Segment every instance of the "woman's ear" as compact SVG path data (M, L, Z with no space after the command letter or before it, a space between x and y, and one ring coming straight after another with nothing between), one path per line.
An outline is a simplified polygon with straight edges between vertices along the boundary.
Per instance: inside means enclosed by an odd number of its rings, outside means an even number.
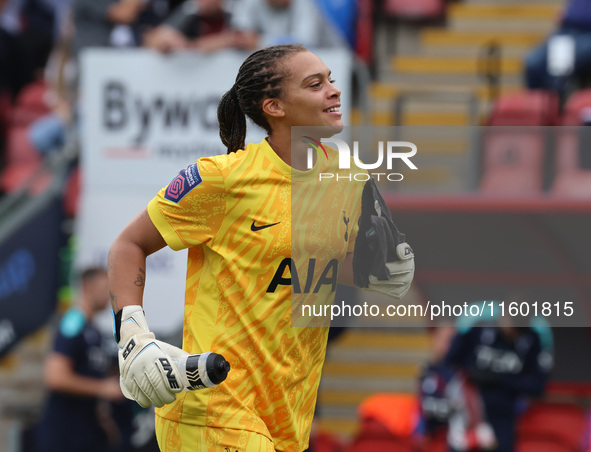
M268 98L263 101L262 108L264 113L270 116L275 118L279 118L285 116L285 112L282 105L281 101L275 98Z

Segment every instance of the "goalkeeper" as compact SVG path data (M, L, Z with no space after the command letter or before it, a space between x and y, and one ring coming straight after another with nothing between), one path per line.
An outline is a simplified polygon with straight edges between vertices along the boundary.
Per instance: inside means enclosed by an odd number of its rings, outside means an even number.
M120 359L121 383L124 394L142 405L156 404L156 435L162 451L301 451L307 448L329 328L295 328L291 326L291 280L295 282L297 262L313 259L293 248L292 224L299 224L292 216L291 181L297 176L305 179L322 167L338 161L337 151L331 149L327 160L318 158L313 170L304 172L307 146L291 140L291 126L326 126L335 133L341 130L340 91L334 84L327 65L301 45L281 45L260 50L249 56L240 68L234 86L222 97L218 109L220 136L229 154L200 159L181 171L118 236L109 252L109 281ZM353 283L352 258L359 227L363 183L304 187L305 200L331 199L329 205L300 220L322 225L337 224L320 242L312 233L301 237L302 249L315 251L310 279L301 274L302 287L312 284L309 296L332 304L335 287L323 282L327 274L314 269L339 267L341 282ZM150 331L141 308L146 272L146 257L165 246L175 250L188 249L183 342L183 350L157 341ZM223 355L232 367L225 381L216 386L188 392L184 370L175 364L178 357L211 351ZM395 262L383 262L388 271L367 278L367 288L400 298L407 292L415 269L411 251ZM269 133L261 143L245 144L246 116ZM373 218L367 231L362 232L375 245L370 226L384 226ZM198 377L205 380L202 367Z

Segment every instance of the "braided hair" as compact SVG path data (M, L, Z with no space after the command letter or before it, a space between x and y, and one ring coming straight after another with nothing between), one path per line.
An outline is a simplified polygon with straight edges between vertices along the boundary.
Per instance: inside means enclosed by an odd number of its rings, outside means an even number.
M270 47L259 50L250 55L240 67L234 86L221 98L217 111L220 131L220 138L228 150L228 154L244 148L246 135L246 115L255 123L271 134L271 128L263 113L262 104L265 99L281 97L282 82L289 76L283 69L280 63L287 56L308 50L301 44L285 44Z

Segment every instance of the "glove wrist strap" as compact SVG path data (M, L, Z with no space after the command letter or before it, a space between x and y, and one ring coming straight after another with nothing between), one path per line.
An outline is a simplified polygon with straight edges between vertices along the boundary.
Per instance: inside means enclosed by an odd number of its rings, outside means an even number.
M141 333L150 333L145 317L143 309L140 305L126 305L119 312L113 313L114 323L114 335L119 345L122 340L126 341L134 335Z
M113 310L112 312L113 318L113 324L114 336L117 344L120 342L121 338L121 322L122 318L123 310L119 310L116 314Z

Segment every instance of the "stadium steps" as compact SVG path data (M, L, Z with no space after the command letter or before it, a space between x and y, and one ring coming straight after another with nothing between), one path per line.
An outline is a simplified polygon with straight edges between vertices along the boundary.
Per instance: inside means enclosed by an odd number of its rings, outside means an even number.
M392 71L396 73L409 74L452 74L464 75L477 74L479 69L479 62L476 56L468 57L441 57L418 55L401 55L393 57L391 63ZM518 75L522 72L523 64L521 58L503 58L501 61L501 73L511 75Z
M416 383L421 367L428 357L428 340L423 328L365 328L355 327L349 329L330 346L328 351L319 392L317 420L320 430L330 432L338 436L345 442L350 440L358 427L357 409L360 403L369 396L380 392L403 393L415 393Z
M510 58L524 58L528 51L544 39L544 34L537 32L512 32L502 33L486 31L467 31L461 32L433 28L422 31L419 36L420 45L423 55L428 56L463 57L480 55L484 46L490 45L492 43L501 46L503 55Z
M479 60L484 51L484 46L494 42L501 46L501 92L512 91L522 86L523 61L526 54L552 30L562 7L562 2L545 0L541 1L531 0L525 3L495 2L479 0L472 0L459 3L451 3L448 8L446 27L406 27L405 36L397 35L398 48L379 72L379 81L370 88L370 102L372 106L371 119L380 124L392 123L391 105L386 105L400 91L434 91L443 92L455 90L473 93L483 105L481 109L485 117L489 107L487 86L481 72ZM431 114L434 110L427 104L422 112L418 108L403 121L411 125L432 125L433 120L442 120L445 125L456 125L466 120L465 116L452 115L446 118ZM452 109L455 102L451 101L448 108Z
M392 115L393 103L396 97L410 91L427 93L431 92L443 94L444 93L450 96L457 95L464 95L469 92L476 98L481 106L485 106L491 95L489 88L479 83L465 84L448 84L435 89L431 83L397 83L376 81L372 83L369 89L369 96L377 119L384 114ZM463 111L463 105L455 103L442 107L441 104L433 104L433 102L426 102L422 110L430 113L434 110L453 111ZM500 93L504 94L521 90L521 84L506 84L501 87ZM391 117L388 119L392 120L395 118Z
M546 33L517 31L505 33L478 30L474 31L466 31L462 32L445 29L433 28L428 28L420 32L420 45L424 47L431 46L445 50L446 47L460 47L464 49L477 48L493 41L504 47L509 47L513 46L530 48L536 45L544 39Z
M561 2L546 3L538 2L532 4L514 3L480 2L462 2L450 4L448 8L448 17L450 20L469 19L483 19L495 21L501 20L546 21L554 21L559 18L562 8Z
M45 386L43 380L43 369L44 361L51 339L50 327L46 327L29 336L18 344L13 350L0 361L0 450L11 450L9 446L16 440L14 435L36 419L43 404L45 393Z
M482 58L491 42L500 46L500 62L499 95L523 89L522 73L525 55L553 30L564 3L558 0L528 0L518 3L505 0L467 0L449 4L445 25L441 26L409 24L399 24L395 30L386 21L382 26L376 48L381 52L378 62L377 80L369 89L370 112L366 120L373 125L391 126L397 123L409 126L464 126L485 123L490 110L492 96L482 69ZM451 149L451 155L419 148L419 154L430 154L442 158L419 166L420 170L408 176L414 180L411 185L406 175L403 189L409 191L427 191L432 188L451 192L473 187L471 177L462 177L466 170L454 168L460 149ZM394 100L402 93L410 93L400 119L395 117ZM472 117L468 95L477 102L476 115ZM463 146L466 159L473 161L470 146ZM362 116L353 111L353 119L361 123ZM445 155L455 156L454 160L446 161Z
M543 33L549 32L558 20L562 6L561 2L552 2L544 1L528 4L515 3L511 4L498 4L494 2L470 2L454 3L448 6L448 19L449 29L456 31L495 31L500 32L525 31Z

